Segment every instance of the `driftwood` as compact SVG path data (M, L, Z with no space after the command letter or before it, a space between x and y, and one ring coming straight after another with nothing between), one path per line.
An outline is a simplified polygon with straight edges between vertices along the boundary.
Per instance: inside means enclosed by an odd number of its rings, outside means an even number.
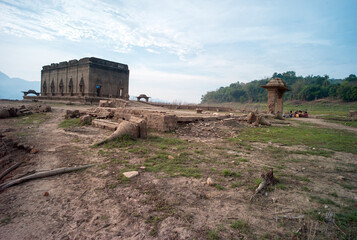
M266 189L268 186L277 184L278 182L278 180L274 177L273 173L273 169L270 170L270 171L265 174L263 174L261 175L262 179L262 181L259 185L255 191L255 193L251 196L250 201L260 192L264 189Z
M128 135L134 138L137 138L138 136L138 130L139 132L138 126L135 125L135 124L128 121L122 121L118 126L116 131L107 138L95 144L96 145L98 146L103 144L114 140L124 135Z
M21 162L19 162L15 164L14 165L7 169L3 172L0 174L0 180L4 177L9 173L14 170L20 165L21 165Z
M59 168L51 170L40 172L39 172L26 176L12 180L8 181L8 182L1 185L0 186L0 191L2 191L7 188L17 184L19 184L23 182L35 179L47 177L65 173L71 172L87 168L94 166L94 164L89 164L91 165L86 165L77 167L67 168Z

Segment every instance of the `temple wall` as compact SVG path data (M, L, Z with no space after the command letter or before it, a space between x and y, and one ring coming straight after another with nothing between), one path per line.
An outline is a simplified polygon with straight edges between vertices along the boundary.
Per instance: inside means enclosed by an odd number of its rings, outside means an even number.
M78 61L74 60L66 62L54 63L50 65L44 66L41 72L41 96L76 96L105 97L128 98L129 76L129 71L127 65L117 63L101 59L93 58L84 58ZM100 93L98 96L96 86L100 86ZM80 84L83 78L83 90ZM63 84L63 88L61 91L61 79ZM46 89L43 87L46 81Z

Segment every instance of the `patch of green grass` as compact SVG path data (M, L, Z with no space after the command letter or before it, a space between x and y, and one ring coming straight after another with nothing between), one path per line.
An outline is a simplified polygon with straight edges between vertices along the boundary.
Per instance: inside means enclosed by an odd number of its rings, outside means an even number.
M3 218L0 220L0 225L5 225L10 223L11 221L11 216L7 216Z
M223 191L221 190L225 190L225 189L222 185L218 184L216 184L213 186L217 189Z
M357 189L357 186L345 183L339 182L338 183L339 185L346 189L350 190Z
M243 186L243 182L235 182L231 184L231 188L237 188Z
M313 200L319 203L320 204L325 204L339 206L339 204L338 204L332 200L328 198L323 198L319 196L312 196L314 195L310 196L311 200Z
M254 182L257 187L262 181L262 179L260 178L256 178L255 177Z
M304 176L292 175L294 179L295 178L297 180L306 182L310 182L312 181L308 178Z
M240 232L245 233L249 233L251 231L249 226L245 221L241 220L237 220L233 222L232 222L230 226L231 226L231 228L240 230Z
M19 124L27 125L34 124L39 125L45 122L49 119L50 119L50 115L48 115L45 113L35 113L33 114L20 117L19 118L17 122Z
M207 236L208 240L219 240L220 238L220 237L217 230L209 230L207 234Z
M303 191L310 192L310 189L308 187L304 186L302 186L301 189Z
M223 176L226 177L240 177L240 174L236 172L234 172L228 169L224 169L222 172Z
M336 192L332 192L334 193L329 193L329 195L337 198L338 196Z
M249 160L245 158L239 158L238 161L241 162L248 162Z
M310 147L315 147L316 149L325 148L335 151L342 151L357 154L357 135L342 130L322 128L307 124L302 123L297 126L271 127L249 128L243 129L239 137L245 141L258 142L264 142L283 143L289 145L306 145ZM310 154L329 155L330 153L314 151L307 153ZM240 144L239 138L231 138L229 141Z
M63 128L65 129L75 127L83 126L84 125L80 122L80 118L74 118L70 119L66 119L61 122L58 126L59 128Z
M357 237L357 204L355 203L354 203L350 205L342 208L340 212L336 213L335 221L337 225L341 228L346 235L342 234L340 235L341 239L356 239Z
M290 151L289 153L295 154L312 155L322 156L326 157L330 157L332 156L334 152L332 151L323 150L321 149L312 148L309 150L303 151L299 150L295 151Z
M285 190L287 189L287 186L281 183L277 183L279 184L276 184L276 188L278 189Z
M137 154L142 155L146 155L150 153L150 150L149 149L144 147L138 146L139 147L134 147L130 149L128 149L128 152Z
M153 228L150 230L149 235L154 237L157 236L158 232L158 225L162 220L163 219L159 216L149 216L146 220L145 222L149 224L153 225Z
M197 149L193 151L197 154L203 154L205 152L202 150L197 150Z
M161 171L165 173L170 175L171 177L180 176L199 178L203 177L202 176L201 171L197 166L193 165L193 160L189 156L190 154L186 152L180 154L172 159L167 158L170 154L166 152L159 152L150 157L145 160L144 164L146 167L146 171L153 172L159 172Z
M105 148L107 149L118 148L120 148L118 149L129 147L137 144L137 140L136 140L132 138L128 135L124 135L112 141L106 143L101 146Z
M341 121L331 120L327 120L328 122L335 123L343 125L352 127L356 127L357 129L357 120L349 121Z

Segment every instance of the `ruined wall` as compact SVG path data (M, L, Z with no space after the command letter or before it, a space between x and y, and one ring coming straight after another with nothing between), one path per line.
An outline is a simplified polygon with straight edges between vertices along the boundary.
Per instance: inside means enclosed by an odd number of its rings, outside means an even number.
M119 119L129 120L130 119L130 115L133 115L138 117L145 118L147 121L147 127L150 129L154 129L158 131L164 132L173 130L178 127L177 126L177 116L172 114L168 114L163 112L158 112L145 110L133 109L127 109L123 108L125 109L111 109L115 112L114 114L114 118ZM105 111L108 111L104 109L106 108L101 108Z
M129 76L128 66L126 65L96 58L84 58L80 60L73 60L66 62L54 63L50 65L43 66L41 73L41 96L72 96L105 97L128 98ZM100 86L100 90L98 93L96 86Z

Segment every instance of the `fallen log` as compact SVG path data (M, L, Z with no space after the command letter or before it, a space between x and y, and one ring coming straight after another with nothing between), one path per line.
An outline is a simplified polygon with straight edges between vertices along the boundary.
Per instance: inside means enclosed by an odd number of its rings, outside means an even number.
M35 173L27 176L12 180L8 181L8 182L1 185L0 186L0 192L11 186L22 183L23 182L40 178L42 178L56 175L66 173L80 170L94 166L94 164L89 164L91 165L87 165L76 167L69 168L63 167L65 168L59 168L51 170L40 172Z
M0 180L4 177L9 173L14 170L20 165L21 165L21 162L19 162L15 164L14 165L7 169L3 172L0 174Z

